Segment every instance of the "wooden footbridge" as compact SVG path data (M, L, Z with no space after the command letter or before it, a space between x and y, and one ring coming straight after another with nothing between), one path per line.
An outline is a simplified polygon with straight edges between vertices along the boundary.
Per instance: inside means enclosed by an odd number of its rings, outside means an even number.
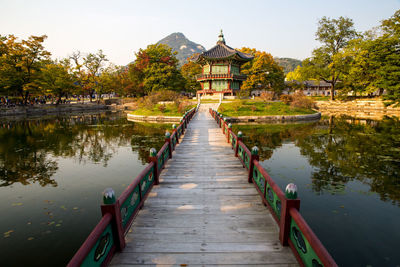
M166 134L166 142L158 153L153 148L150 152L150 162L117 200L111 189L105 190L104 203L101 207L103 217L67 266L238 266L336 266L334 261L307 224L298 211L300 203L294 185L289 185L285 195L258 162L257 148L253 148L251 153L241 140L240 134L236 136L221 115L206 105L202 105L198 110L194 109L187 112L179 126L173 130L173 134Z

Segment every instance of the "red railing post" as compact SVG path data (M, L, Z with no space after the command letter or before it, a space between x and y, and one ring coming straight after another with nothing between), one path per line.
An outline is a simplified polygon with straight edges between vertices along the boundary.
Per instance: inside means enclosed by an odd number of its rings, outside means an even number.
M165 142L169 143L168 144L169 150L169 158L172 158L172 150L171 137L170 139L171 135L168 131L165 134Z
M154 184L157 185L159 184L159 178L158 165L157 150L155 148L151 148L150 151L149 161L154 163L154 174L153 172L154 178Z
M118 251L122 251L125 247L125 241L120 210L120 205L119 201L115 202L115 194L112 188L108 188L104 190L103 195L103 203L104 203L101 207L102 216L107 215L105 214L110 213L112 215L111 226L113 228L113 232L116 233L116 236L113 235L114 242L116 245Z
M257 146L254 146L251 151L250 163L249 164L248 182L251 183L253 182L253 176L254 164L254 160L255 160L259 161L259 157L258 152L259 150Z
M240 130L237 135L237 140L235 148L235 157L238 157L238 151L239 145L239 141L242 141L242 133Z
M297 199L297 188L295 184L291 183L287 185L285 192L285 197L282 201L282 206L281 211L279 239L281 244L284 246L288 246L288 240L290 236L290 226L291 222L290 209L294 208L295 209L299 210L300 206L300 199Z

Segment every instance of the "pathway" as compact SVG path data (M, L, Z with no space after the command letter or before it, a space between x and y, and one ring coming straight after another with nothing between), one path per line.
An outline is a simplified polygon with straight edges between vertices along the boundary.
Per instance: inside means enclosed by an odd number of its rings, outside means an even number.
M278 238L278 227L268 210L263 204L254 186L247 182L247 172L235 156L220 129L208 113L209 105L202 105L200 111L190 123L183 139L161 173L159 186L154 187L142 210L138 214L126 238L127 244L124 252L115 254L110 266L129 266L133 265L150 266L299 266L289 247L281 247Z

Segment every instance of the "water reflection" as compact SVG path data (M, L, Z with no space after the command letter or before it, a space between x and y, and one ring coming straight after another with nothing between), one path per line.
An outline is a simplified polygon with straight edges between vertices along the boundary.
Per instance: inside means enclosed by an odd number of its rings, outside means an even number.
M249 148L256 145L260 148L260 156L262 160L268 160L272 155L274 150L286 142L293 142L300 150L301 154L307 158L310 164L314 169L311 179L313 191L318 194L326 192L334 194L343 192L347 183L354 180L360 181L370 187L370 191L378 193L382 201L390 201L395 204L400 205L400 122L398 118L385 117L382 121L364 120L359 120L349 117L335 117L331 116L316 123L294 124L235 125L233 129L236 133L239 129L245 134L244 141Z
M125 118L120 116L111 116L104 114L77 116L53 118L10 121L4 121L0 123L0 187L9 186L15 183L28 184L37 183L43 186L57 186L57 181L51 178L58 171L58 162L53 158L57 157L74 158L80 165L88 162L102 164L105 168L116 150L122 145L130 144L133 151L137 151L142 162L146 164L148 157L148 147L160 148L164 142L163 134L168 125L162 125L127 122Z
M371 192L375 192L379 194L381 200L386 201L390 200L394 204L400 205L400 179L399 175L400 165L400 123L398 119L394 118L385 118L381 121L361 120L343 117L337 118L332 117L328 120L324 120L321 124L325 126L320 129L316 129L313 133L303 138L296 139L296 145L300 148L301 154L307 157L311 165L319 169L312 174L312 185L314 192L320 193L324 191L331 191L344 190L345 185L350 181L357 180L369 186Z

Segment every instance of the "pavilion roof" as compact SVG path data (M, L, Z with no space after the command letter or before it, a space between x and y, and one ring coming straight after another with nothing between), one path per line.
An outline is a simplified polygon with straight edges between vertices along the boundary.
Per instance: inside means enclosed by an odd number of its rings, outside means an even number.
M198 62L199 62L205 59L206 60L225 59L229 58L233 58L239 61L246 62L251 60L255 57L253 56L239 51L226 45L221 30L220 38L216 45L210 49L198 55L191 60Z

